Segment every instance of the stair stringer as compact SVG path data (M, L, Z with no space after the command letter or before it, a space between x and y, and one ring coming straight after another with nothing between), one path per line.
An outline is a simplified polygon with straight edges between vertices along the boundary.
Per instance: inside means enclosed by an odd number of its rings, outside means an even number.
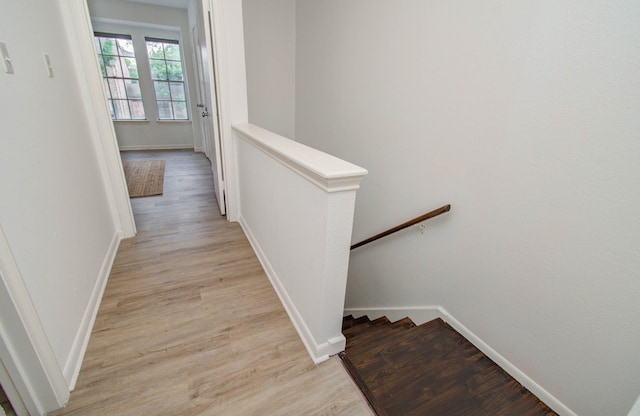
M385 316L392 322L408 317L417 325L439 318L446 322L510 375L557 413L562 416L578 416L572 410L504 357L454 317L442 306L418 306L416 307L389 307L367 308L344 308L344 316L351 315L356 318L366 315L372 320Z

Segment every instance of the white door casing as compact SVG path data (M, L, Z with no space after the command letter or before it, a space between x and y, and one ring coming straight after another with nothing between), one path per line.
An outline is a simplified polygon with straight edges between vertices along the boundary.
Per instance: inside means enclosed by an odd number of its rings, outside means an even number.
M201 117L201 113L206 106L206 102L205 85L202 61L201 30L200 25L196 25L191 30L191 38L193 47L193 51L195 63L197 91L197 109L193 111L193 118L198 117L201 127L203 143L203 150L206 157L210 160L213 158L211 149L212 145L211 141L210 132L208 131L209 125L207 122L206 118Z
M14 384L6 368L0 359L0 386L4 392L5 396L9 401L13 410L17 416L28 416L29 414L28 410ZM0 415L5 415L5 413L0 413ZM2 409L0 406L0 412Z
M208 136L208 140L211 145L210 150L210 157L214 182L214 189L221 215L226 215L225 181L223 157L223 149L221 133L220 106L217 64L212 17L211 9L207 2L202 2L202 12L203 20L199 23L203 25L204 33L204 39L199 38L198 47L201 67L205 108L201 109L201 117L206 125L204 131Z
M7 390L10 401L16 406L15 410L19 411L25 407L29 414L43 414L58 409L67 402L70 395L66 381L47 338L10 247L3 230L0 225L0 359L4 367L0 377L3 385L9 385L13 388Z

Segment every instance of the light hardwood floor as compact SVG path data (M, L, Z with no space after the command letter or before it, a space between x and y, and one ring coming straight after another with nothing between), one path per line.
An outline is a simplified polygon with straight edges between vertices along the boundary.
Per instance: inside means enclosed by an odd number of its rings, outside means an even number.
M132 199L138 232L136 237L122 242L104 295L75 390L67 407L54 415L371 415L369 410L337 359L333 358L319 365L313 364L238 224L229 223L217 210L209 164L204 155L187 151L123 152L123 159L166 159L164 195Z

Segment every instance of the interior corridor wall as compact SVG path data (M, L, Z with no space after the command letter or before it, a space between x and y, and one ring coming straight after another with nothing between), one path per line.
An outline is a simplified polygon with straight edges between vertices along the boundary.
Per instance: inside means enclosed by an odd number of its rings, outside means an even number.
M246 61L249 122L288 138L295 139L295 41L296 37L295 0L242 0L243 10L244 36Z
M88 121L78 80L72 61L73 53L69 47L63 22L56 2L15 1L1 0L0 40L5 43L12 59L14 74L0 70L0 117L2 128L0 139L0 223L60 368L73 367L84 336L83 322L91 299L96 292L100 276L120 240L111 214ZM49 77L43 54L49 55L54 77Z
M296 4L296 137L300 141L369 169L358 195L353 240L357 241L446 203L452 203L452 212L429 222L424 235L414 228L352 253L346 307L442 306L479 337L578 415L626 415L640 392L640 302L640 190L640 24L640 2L629 0L584 2L575 0L533 2L492 0L480 2L468 1L299 0Z

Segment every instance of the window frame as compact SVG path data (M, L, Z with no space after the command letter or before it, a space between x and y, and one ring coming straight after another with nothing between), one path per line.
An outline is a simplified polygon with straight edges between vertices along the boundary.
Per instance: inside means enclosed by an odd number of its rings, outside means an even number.
M180 41L176 39L169 39L150 36L145 36L144 38L147 57L154 96L157 111L158 121L191 121L189 107L188 92L186 82L185 65ZM152 57L149 48L149 43L158 43L162 44L162 58ZM154 77L154 61L164 63L166 77L162 78ZM180 69L181 79L170 79L169 64L180 64ZM166 45L175 45L178 52L178 59L167 58ZM183 103L185 118L176 118L176 104ZM161 117L165 110L161 110L161 103L169 103L169 109L171 113L171 118ZM168 94L168 98L163 98L159 93L157 86L159 84L166 84L166 90L165 94ZM174 97L175 92L173 87L178 83L182 93L182 98Z
M136 52L131 35L115 33L101 32L94 32L94 41L103 79L103 83L112 120L117 121L147 121L146 111L142 94L142 88L139 70L139 66L137 62ZM135 64L137 73L137 77L129 76L125 76L126 71L123 65L123 59L132 59ZM120 75L109 75L108 66L105 57L117 58ZM102 39L114 39L116 48L115 55L104 53L103 44ZM132 55L125 55L121 54L121 50L118 40L126 40L131 42ZM127 86L127 81L135 81L139 92L138 97L131 97L131 93ZM117 102L126 102L128 112L128 116L121 117L118 113ZM113 89L114 82L111 80L116 80L115 84L119 84L117 80L122 80L122 90L115 95ZM142 111L142 117L134 117L135 113ZM137 103L138 107L136 112L133 107L132 103ZM117 97L124 94L125 98Z

